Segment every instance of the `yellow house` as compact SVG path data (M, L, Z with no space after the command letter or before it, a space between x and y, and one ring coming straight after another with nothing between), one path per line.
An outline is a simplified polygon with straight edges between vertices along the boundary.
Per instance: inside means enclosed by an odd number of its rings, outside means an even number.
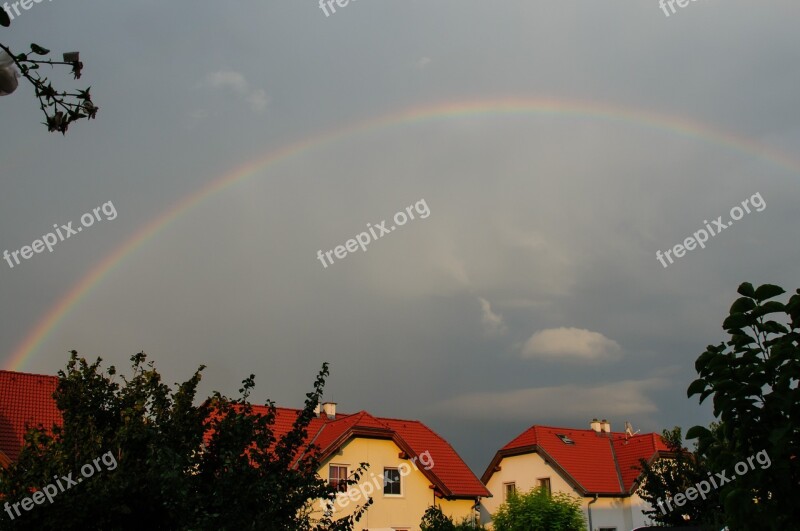
M364 531L418 531L423 514L428 507L435 504L447 515L458 521L466 518L478 522L479 499L491 494L447 442L440 436L419 421L375 417L364 411L353 414L337 414L335 403L323 403L308 429L309 441L321 449L321 467L318 473L324 479L334 484L351 476L362 462L368 463L369 467L356 486L345 488L333 499L316 501L313 512L320 516L327 510L336 518L350 515L371 496L374 502L355 527ZM297 410L278 408L276 424L294 420Z
M637 468L640 458L650 461L658 457L668 455L668 449L660 435L654 433L638 434L612 432L608 422L594 419L587 430L534 425L498 451L482 476L482 480L494 497L481 501L481 519L484 524L491 525L491 516L512 492L525 492L535 487L542 487L552 492L563 492L580 498L589 531L627 531L647 524L647 517L642 512L652 508L635 493L640 474Z

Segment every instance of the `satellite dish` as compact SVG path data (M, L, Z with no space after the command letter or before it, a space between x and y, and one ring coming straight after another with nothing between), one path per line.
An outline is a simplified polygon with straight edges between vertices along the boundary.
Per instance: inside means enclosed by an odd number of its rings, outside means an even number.
M625 424L625 430L626 438L630 437L638 433L639 433L640 430L633 431L633 428L630 422L626 421Z

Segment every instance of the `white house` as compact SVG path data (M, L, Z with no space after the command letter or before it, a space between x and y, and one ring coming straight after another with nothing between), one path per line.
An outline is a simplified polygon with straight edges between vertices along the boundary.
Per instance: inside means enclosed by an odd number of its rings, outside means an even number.
M498 451L481 478L493 497L482 499L481 518L483 523L490 525L492 515L512 491L524 492L541 485L553 492L563 492L580 497L590 531L629 531L649 522L642 510L651 510L649 505L634 493L640 474L637 468L640 457L649 461L668 454L669 450L660 435L653 433L633 435L629 433L612 432L608 422L594 419L587 430L533 425Z

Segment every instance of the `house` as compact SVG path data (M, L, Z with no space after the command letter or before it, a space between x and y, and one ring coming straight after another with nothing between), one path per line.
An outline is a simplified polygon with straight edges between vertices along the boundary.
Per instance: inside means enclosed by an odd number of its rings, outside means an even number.
M0 467L4 467L16 460L23 445L23 437L28 428L40 426L50 429L54 424L61 425L61 416L52 396L56 388L57 377L0 370Z
M315 510L320 512L331 511L336 518L350 514L371 495L373 503L355 528L371 531L406 531L417 530L426 508L435 503L444 513L458 521L466 518L477 522L478 516L476 511L480 498L491 495L446 440L419 421L376 417L365 411L352 414L337 413L335 403L322 403L308 428L308 441L319 447L321 466L318 472L322 478L334 484L351 475L361 462L368 462L370 466L357 485L342 491L332 500L318 500ZM276 434L289 430L299 410L277 407L275 428Z
M491 494L449 444L439 435L419 421L376 417L363 410L354 414L337 414L335 403L328 402L319 406L307 430L307 444L313 444L320 449L320 477L334 484L349 477L363 461L371 465L357 485L345 488L332 500L316 500L313 510L319 514L328 511L336 518L349 515L369 497L373 497L373 503L355 528L365 531L417 531L425 509L435 503L446 514L458 520L478 517L479 499ZM23 445L23 436L28 426L50 426L61 423L61 417L52 396L57 384L57 377L5 371L0 371L0 467L16 460ZM300 410L287 408L277 408L273 432L278 437L289 432ZM267 414L268 407L255 405L253 409L255 413Z
M534 425L515 438L498 451L482 476L482 480L494 497L481 501L481 521L490 525L491 516L513 491L524 492L536 487L542 487L552 492L563 492L580 498L590 531L629 531L636 527L647 525L647 518L642 512L652 508L635 493L639 472L636 468L640 458L650 461L656 458L668 455L669 450L661 436L654 433L633 435L629 432L612 432L609 422L594 419L587 430Z

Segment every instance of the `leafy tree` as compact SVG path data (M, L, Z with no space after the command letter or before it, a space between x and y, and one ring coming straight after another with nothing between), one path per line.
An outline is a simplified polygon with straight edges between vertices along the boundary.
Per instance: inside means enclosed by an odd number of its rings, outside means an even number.
M30 52L16 54L7 46L0 42L0 96L9 95L17 89L19 74L32 83L41 109L45 116L45 124L50 132L57 131L65 134L71 123L84 118L94 119L99 109L92 101L89 88L75 92L56 91L47 77L42 77L39 73L41 65L69 65L75 79L80 79L83 66L78 52L68 52L63 54L63 61L56 61L49 59L35 59L30 56L47 56L50 51L34 43L30 45ZM11 19L6 11L0 6L0 26L10 26Z
M672 503L673 511L665 502L672 499L676 494L683 493L700 482L708 479L708 469L704 458L699 453L690 451L684 448L680 426L669 430L664 430L662 436L669 449L669 455L655 460L651 463L644 459L639 460L642 477L636 492L641 498L652 506L653 510L645 510L644 514L656 524L668 526L688 526L709 525L711 529L719 530L721 526L722 514L717 490L712 490L704 496L688 501L682 507ZM719 428L712 425L715 430Z
M565 493L555 493L551 495L547 490L541 487L536 487L528 492L521 494L512 494L508 500L500 506L492 518L493 527L495 531L584 531L587 525L581 509L580 500Z
M204 367L200 367L190 379L171 390L143 352L132 356L133 377L116 382L114 366L104 373L100 370L100 359L90 365L73 350L66 372L61 370L54 398L63 418L63 426L51 430L30 429L18 461L0 472L0 501L14 503L70 475L84 481L55 494L51 503L45 502L11 520L5 512L0 513L0 529L119 530L234 530L349 531L364 513L369 502L348 517L334 521L330 516L311 519L313 501L335 495L337 491L318 476L318 448L305 446L306 430L320 399L329 367L325 363L290 431L280 438L272 431L276 415L273 403L268 403L268 414L257 414L248 400L255 383L252 375L244 381L239 398L232 400L217 393L195 406L196 392ZM82 478L81 469L102 456L102 463L91 478ZM365 470L362 465L346 484L355 485Z
M427 508L427 509L423 516L420 526L421 531L456 531L456 527L452 519L444 514L439 507L434 505Z
M713 400L713 412L720 422L719 431L696 426L687 431L687 439L698 438L698 451L707 458L709 468L716 472L725 471L730 478L737 464L746 463L747 471L741 466L733 479L720 487L719 495L725 511L726 523L731 530L748 529L795 529L800 518L800 506L796 502L800 481L800 300L800 289L785 304L772 299L786 293L781 287L765 284L756 289L748 282L738 287L739 298L734 302L722 326L731 337L727 342L709 346L698 358L695 365L699 376L688 388L688 397L699 395L700 404L710 396ZM767 457L754 464L753 457L757 455Z

